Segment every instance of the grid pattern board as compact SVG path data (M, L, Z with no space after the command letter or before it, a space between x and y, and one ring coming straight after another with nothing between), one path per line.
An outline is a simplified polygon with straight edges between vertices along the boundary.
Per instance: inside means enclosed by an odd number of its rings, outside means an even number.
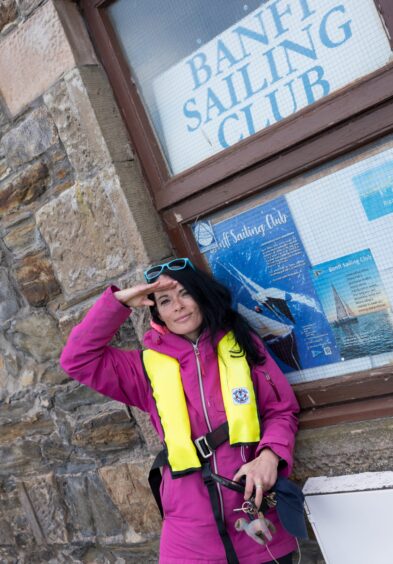
M204 252L214 274L230 287L239 311L246 316L264 339L291 383L305 382L364 370L393 363L393 147L387 145L373 154L338 163L314 172L312 180L285 195L248 208L221 219L219 214L204 222L204 232L199 221L193 230L200 250ZM206 237L198 237L202 231Z
M162 2L151 0L143 2L117 0L107 8L113 24L173 173L177 174L249 136L280 121L390 62L392 53L384 27L373 0L323 0L294 0L284 3L275 0L242 2L231 0L216 0L210 3L193 0Z

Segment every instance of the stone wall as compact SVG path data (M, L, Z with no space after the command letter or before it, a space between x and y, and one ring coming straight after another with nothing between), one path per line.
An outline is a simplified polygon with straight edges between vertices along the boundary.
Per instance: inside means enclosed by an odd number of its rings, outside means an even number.
M70 330L109 283L125 286L141 278L142 266L170 255L171 250L149 197L105 74L97 61L75 3L66 1L0 0L0 438L0 563L97 563L155 561L160 518L147 486L147 472L157 445L145 418L137 412L130 419L124 407L70 381L58 366L59 353ZM139 346L146 320L141 314L128 321L113 341L119 347Z
M67 0L0 0L0 560L1 564L67 563L104 564L156 561L160 519L147 487L146 473L158 444L145 417L135 409L130 420L123 406L74 383L58 368L58 356L68 334L108 283L127 286L140 279L142 266L170 255L171 251L146 189L106 77L96 57L75 3ZM299 432L294 477L300 481L312 476L392 469L392 451L393 419L383 419ZM145 315L138 315L126 322L113 341L116 346L130 348L139 345L147 321ZM322 562L316 542L312 541L303 545L303 564Z

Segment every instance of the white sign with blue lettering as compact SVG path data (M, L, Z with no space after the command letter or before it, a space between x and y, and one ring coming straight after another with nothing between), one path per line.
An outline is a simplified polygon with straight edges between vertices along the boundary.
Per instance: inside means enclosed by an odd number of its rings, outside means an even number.
M158 77L154 83L154 90L165 138L166 150L172 171L176 174L313 103L362 76L366 75L388 63L392 54L387 36L373 0L269 0L245 17Z

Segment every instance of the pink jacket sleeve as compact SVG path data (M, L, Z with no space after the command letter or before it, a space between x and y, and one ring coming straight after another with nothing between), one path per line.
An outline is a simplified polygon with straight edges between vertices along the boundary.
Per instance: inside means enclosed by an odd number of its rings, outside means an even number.
M130 309L120 303L112 294L118 289L113 286L108 288L89 311L81 323L74 327L61 354L60 363L65 372L72 378L104 395L129 405L135 406L148 412L150 395L148 385L144 374L139 350L123 351L107 345L117 331L130 315Z
M298 424L298 418L299 406L293 391L285 376L265 349L266 362L254 370L254 381L260 410L262 425L262 438L257 448L256 454L259 454L262 449L268 447L282 459L283 463L278 467L283 469L280 473L286 476L291 473L293 464L293 452Z

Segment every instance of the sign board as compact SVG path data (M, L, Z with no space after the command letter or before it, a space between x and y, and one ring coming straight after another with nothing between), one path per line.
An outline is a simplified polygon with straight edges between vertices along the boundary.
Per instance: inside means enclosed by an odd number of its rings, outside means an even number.
M393 147L389 148L338 169L333 164L333 170L294 190L259 204L254 201L246 210L243 202L240 211L220 212L193 224L193 233L199 248L204 254L213 274L231 290L235 307L243 314L265 342L274 358L292 384L369 369L393 363L393 211L390 207L390 177L388 172L393 170ZM364 201L364 197L372 197L371 205Z
M259 131L285 118L359 78L387 64L392 54L388 39L373 0L290 0L269 0L242 19L156 78L153 87L165 142L165 149L172 172L176 174Z

